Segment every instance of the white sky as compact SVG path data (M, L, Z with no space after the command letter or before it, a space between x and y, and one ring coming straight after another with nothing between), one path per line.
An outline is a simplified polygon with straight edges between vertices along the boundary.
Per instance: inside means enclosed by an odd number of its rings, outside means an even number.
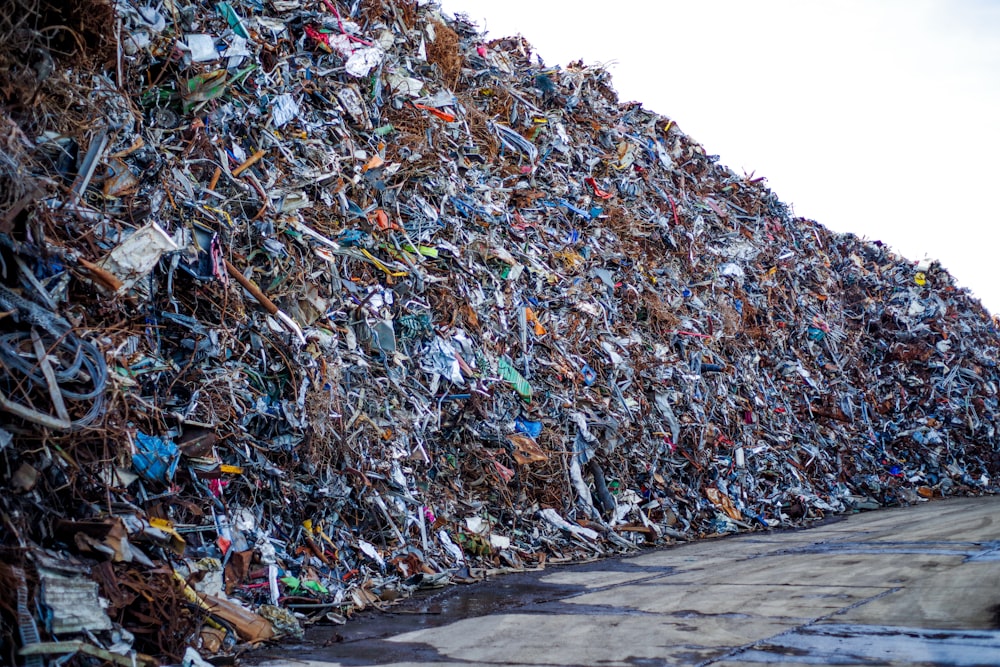
M1000 9L1000 0L600 0L441 0L446 13L464 12L493 38L520 33L526 37L548 66L576 61L609 64L621 101L635 100L673 119L681 129L738 173L755 171L799 215L814 219L831 229L885 241L909 259L936 258L992 312L1000 313L1000 206Z

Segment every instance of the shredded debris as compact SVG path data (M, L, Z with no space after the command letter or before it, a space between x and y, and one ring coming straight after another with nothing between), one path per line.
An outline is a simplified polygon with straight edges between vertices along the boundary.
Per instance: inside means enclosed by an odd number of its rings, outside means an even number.
M521 37L489 40L467 21L415 0L204 1L16 0L17 10L0 17L0 470L2 661L34 665L76 654L118 664L190 663L344 618L426 587L711 535L797 525L835 513L997 490L997 329L990 315L936 263L911 263L883 245L794 217L762 180L734 174L663 116L617 98L606 70L579 62L546 68Z

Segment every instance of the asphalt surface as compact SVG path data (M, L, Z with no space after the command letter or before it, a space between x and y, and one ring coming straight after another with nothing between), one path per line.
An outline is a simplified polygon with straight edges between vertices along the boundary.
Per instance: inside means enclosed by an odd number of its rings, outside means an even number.
M804 531L753 534L698 542L585 565L507 576L472 586L453 587L338 627L315 627L302 645L273 647L245 657L266 667L313 667L367 665L463 667L477 665L640 667L658 665L711 665L715 667L758 667L762 665L901 665L1000 666L1000 497L948 500L851 516L839 521Z

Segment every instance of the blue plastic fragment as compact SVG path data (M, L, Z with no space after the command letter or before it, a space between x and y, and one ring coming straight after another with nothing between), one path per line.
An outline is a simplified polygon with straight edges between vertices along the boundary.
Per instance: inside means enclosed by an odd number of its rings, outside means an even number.
M584 218L590 219L590 212L586 210L577 207L571 204L565 199L560 199L558 203L568 210L579 215Z
M821 329L817 327L810 326L807 330L807 336L809 340L817 342L822 341L825 337L825 332Z
M132 458L133 466L140 475L149 481L168 483L173 479L179 462L180 454L179 448L173 441L154 436L147 435L141 432L136 432L135 443L137 451Z
M338 235L337 240L341 245L349 247L362 246L367 238L368 234L360 230L345 229Z
M526 434L533 438L538 438L542 431L543 426L541 422L529 421L521 417L518 417L515 422L515 432Z

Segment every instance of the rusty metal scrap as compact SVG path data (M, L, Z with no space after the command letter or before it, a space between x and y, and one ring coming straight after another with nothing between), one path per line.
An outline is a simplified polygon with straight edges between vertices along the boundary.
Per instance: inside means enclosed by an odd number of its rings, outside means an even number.
M608 71L581 63L546 68L521 38L488 39L465 20L409 0L142 3L131 0L16 0L30 26L0 15L0 470L2 535L3 579L31 579L0 594L6 657L78 653L121 664L233 653L246 645L299 634L310 623L335 622L426 587L711 535L800 525L830 514L997 490L998 349L997 322L938 263L911 263L883 245L794 216L764 182L729 171L667 117L617 100Z

